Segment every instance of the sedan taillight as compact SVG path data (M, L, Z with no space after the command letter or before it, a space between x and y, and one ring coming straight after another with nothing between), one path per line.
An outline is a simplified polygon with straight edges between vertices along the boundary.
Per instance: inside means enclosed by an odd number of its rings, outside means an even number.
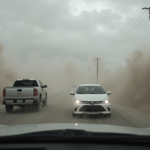
M3 97L6 97L6 91L7 90L3 89Z

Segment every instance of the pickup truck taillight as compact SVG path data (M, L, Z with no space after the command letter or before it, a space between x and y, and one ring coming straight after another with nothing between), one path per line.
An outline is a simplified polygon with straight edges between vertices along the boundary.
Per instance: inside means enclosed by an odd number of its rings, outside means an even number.
M3 97L6 97L6 91L7 90L3 89Z
M34 89L34 96L37 96L38 94L38 90L36 89Z

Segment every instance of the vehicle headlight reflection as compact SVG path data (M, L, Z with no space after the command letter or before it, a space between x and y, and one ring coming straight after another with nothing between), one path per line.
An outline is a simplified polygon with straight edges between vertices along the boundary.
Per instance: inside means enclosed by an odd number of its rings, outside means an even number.
M83 103L79 100L75 100L74 103L76 104L80 104Z
M111 103L110 102L109 100L106 100L102 103L107 104Z

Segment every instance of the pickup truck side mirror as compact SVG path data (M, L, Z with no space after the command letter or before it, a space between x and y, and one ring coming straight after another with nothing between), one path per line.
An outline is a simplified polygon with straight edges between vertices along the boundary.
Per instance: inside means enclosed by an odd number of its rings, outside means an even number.
M76 94L72 91L71 90L70 95L74 95Z
M42 86L45 88L47 88L47 85Z
M41 88L47 88L47 85L43 85L45 86L41 86Z
M107 91L107 95L111 95L112 94L111 91Z

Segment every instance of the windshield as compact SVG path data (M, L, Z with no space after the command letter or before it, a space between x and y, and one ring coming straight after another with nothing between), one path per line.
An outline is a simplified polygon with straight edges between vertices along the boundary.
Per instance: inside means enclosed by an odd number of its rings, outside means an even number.
M17 81L14 83L14 87L20 87L29 86L33 86L37 87L38 86L37 81L33 80L28 81L28 80L24 81Z
M105 90L101 87L103 86L79 86L77 90L76 94L106 94Z
M99 129L103 124L112 131L111 126L127 127L140 128L141 133L143 128L150 128L150 19L149 21L150 0L54 0L0 0L0 125L34 125L36 131L39 129L37 125L42 124L71 124L79 129L81 124L88 125L92 128L93 123L97 125ZM63 125L61 129L66 127ZM21 130L20 126L17 130Z

